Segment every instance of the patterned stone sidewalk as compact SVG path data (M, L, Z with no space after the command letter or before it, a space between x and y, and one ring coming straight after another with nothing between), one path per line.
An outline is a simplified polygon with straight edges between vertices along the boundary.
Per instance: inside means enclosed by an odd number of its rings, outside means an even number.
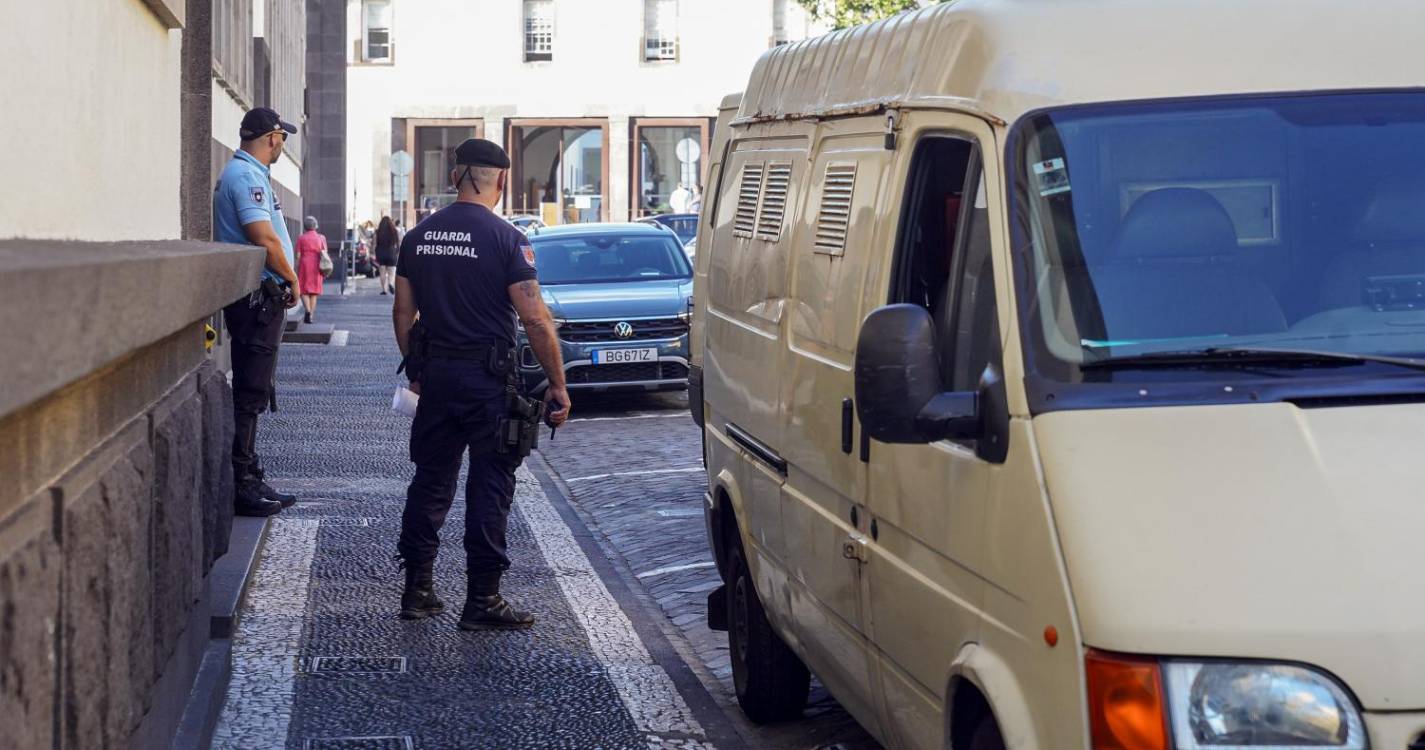
M682 662L624 581L611 574L596 542L551 484L522 469L509 536L514 567L506 579L506 594L541 617L537 628L515 633L462 633L454 627L463 593L463 502L458 499L443 533L436 583L449 611L429 621L409 623L395 617L401 578L392 559L409 464L405 457L408 422L388 411L396 361L389 331L389 298L368 294L322 301L317 317L351 332L346 347L283 346L279 377L281 410L262 421L262 448L273 484L300 493L303 502L274 518L234 641L234 677L214 746L224 748L693 748L740 745L725 716Z

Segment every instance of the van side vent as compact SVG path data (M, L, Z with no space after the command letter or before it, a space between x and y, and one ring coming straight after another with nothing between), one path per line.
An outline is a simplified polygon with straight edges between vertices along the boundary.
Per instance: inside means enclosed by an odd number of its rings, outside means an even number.
M756 226L757 212L762 185L764 168L761 164L749 164L744 166L741 178L734 222L734 236L748 238L752 237Z
M826 170L821 204L817 219L815 242L815 251L839 255L844 252L848 231L856 173L856 164L830 164Z
M756 226L756 236L762 240L776 241L780 238L788 197L789 186L792 168L791 164L769 164L767 168L761 207Z

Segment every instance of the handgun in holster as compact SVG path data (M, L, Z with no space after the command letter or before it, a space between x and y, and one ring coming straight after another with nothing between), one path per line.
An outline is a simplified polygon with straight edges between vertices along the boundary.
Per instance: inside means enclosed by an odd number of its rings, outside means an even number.
M545 405L543 401L527 397L521 393L516 384L516 378L511 376L506 387L507 416L497 422L497 453L522 460L538 446L538 431L544 419Z
M418 382L429 357L429 337L427 331L418 318L409 329L407 352L397 369L397 373L406 372L409 382Z

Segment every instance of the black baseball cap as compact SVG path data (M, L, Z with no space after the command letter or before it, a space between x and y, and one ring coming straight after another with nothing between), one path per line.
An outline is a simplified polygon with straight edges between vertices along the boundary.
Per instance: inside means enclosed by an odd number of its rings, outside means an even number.
M498 145L488 140L475 138L471 138L460 144L455 150L455 162L457 166L467 166L506 169L510 168L511 162L506 152Z
M239 133L242 140L252 140L279 130L284 131L289 134L297 134L297 127L282 120L276 111L265 107L259 107L248 111L242 120Z

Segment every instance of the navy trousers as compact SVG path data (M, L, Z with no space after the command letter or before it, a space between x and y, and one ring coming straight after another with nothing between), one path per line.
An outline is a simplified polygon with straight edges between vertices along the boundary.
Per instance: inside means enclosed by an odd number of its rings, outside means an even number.
M231 337L232 383L235 429L232 456L235 481L240 485L262 479L263 474L256 450L257 417L268 409L272 391L278 351L285 322L285 310L279 301L267 299L256 305L250 304L248 296L224 308L225 322Z
M497 453L495 442L498 421L507 409L504 377L490 374L484 362L438 358L428 360L421 376L421 396L412 428L410 456L417 470L408 491L397 552L409 565L435 559L439 544L438 534L453 503L462 458L468 453L471 462L467 477L464 545L469 573L494 573L508 569L506 530L515 487L514 474L520 460Z

